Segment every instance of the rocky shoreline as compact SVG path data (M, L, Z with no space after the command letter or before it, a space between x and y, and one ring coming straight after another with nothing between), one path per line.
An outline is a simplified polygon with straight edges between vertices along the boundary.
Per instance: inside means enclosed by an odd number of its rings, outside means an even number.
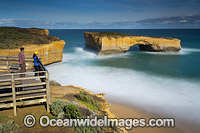
M51 87L50 97L51 95L50 113L47 113L44 105L29 106L25 107L20 107L18 110L18 116L13 118L13 114L12 110L2 110L0 113L0 118L1 124L4 123L5 127L3 125L3 131L7 131L7 127L11 128L15 127L16 128L12 130L18 132L45 132L43 131L50 132L81 132L85 131L96 132L117 132L124 133L128 132L123 128L119 127L114 128L110 127L101 127L103 128L97 127L80 127L74 128L76 127L51 127L49 126L45 128L40 126L38 122L40 117L43 115L47 115L51 118L58 119L62 119L67 118L69 117L65 116L66 112L62 112L63 109L60 108L60 105L64 104L68 105L72 105L78 109L78 113L77 112L74 113L72 118L74 119L80 117L76 114L80 113L81 113L81 117L83 117L90 116L91 118L95 115L100 117L105 115L109 118L115 118L115 115L110 112L109 108L110 104L108 102L103 96L105 94L94 94L91 92L80 87L70 86L60 86L59 83L55 82L53 83L55 84L51 84L50 89ZM31 128L27 128L23 123L23 119L26 114L30 114L34 115L37 121L35 126ZM97 104L94 105L91 101L91 100ZM8 124L11 120L13 124ZM81 94L82 98L78 98ZM0 132L2 130L1 126L0 128Z

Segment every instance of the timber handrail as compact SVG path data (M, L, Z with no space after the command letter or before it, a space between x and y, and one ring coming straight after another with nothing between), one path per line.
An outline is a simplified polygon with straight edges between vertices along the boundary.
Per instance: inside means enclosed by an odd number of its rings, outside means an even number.
M47 110L49 113L50 95L49 75L50 74L46 71L39 71L35 72L17 73L4 74L0 74L0 108L6 108L13 107L14 111L14 116L18 115L17 114L17 106L22 105L27 105L39 103L42 101L42 102L46 102L47 106ZM40 73L38 74L42 73L41 77L40 75L36 76L34 75ZM21 76L21 75L26 75L22 77ZM26 98L26 101L22 101L25 100Z
M9 70L12 65L15 64L19 64L19 57L5 56L0 56L0 67L1 65L0 70ZM31 57L25 57L25 61L30 64L31 63L33 63L33 58ZM26 67L34 67L32 66L26 65L28 66Z

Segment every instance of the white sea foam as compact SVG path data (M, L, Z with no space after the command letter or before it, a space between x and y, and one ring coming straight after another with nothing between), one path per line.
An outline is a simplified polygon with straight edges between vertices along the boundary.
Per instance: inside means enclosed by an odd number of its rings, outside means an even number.
M182 51L187 52L200 52L200 49L196 48L182 48Z
M96 59L102 59L115 58L128 58L128 57L130 54L130 52L125 52L127 53L115 54L109 55L97 56Z
M182 48L180 51L176 52L154 52L142 51L142 53L150 54L159 55L186 55L196 52L200 52L200 49L196 48Z
M172 117L190 120L194 122L200 123L200 104L199 100L200 94L200 83L196 81L190 81L188 80L163 77L159 77L140 72L134 70L117 68L111 67L89 65L84 63L90 60L94 60L108 57L96 57L96 54L86 51L80 48L76 48L75 53L64 53L64 62L62 63L53 64L47 67L50 73L50 78L59 82L63 85L71 85L80 86L85 88L93 92L98 93L104 92L105 93L116 100L120 99L120 100L143 109L150 112L162 112L167 115ZM188 51L194 51L190 49L182 49ZM126 54L122 56L127 56Z

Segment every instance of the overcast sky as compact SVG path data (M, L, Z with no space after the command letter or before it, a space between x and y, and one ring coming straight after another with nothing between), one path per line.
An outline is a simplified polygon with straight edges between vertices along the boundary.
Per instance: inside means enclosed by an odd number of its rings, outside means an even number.
M89 29L87 28L95 29L99 28L104 29L127 29L166 28L200 28L200 0L0 0L0 26L34 27L47 28L52 29L56 28L69 29Z

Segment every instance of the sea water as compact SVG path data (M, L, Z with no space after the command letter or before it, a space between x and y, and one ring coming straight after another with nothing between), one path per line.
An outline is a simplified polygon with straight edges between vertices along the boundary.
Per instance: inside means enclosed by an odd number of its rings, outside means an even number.
M50 35L56 36L63 40L65 40L66 44L63 51L63 62L58 63L46 66L50 73L50 78L59 82L63 85L71 85L83 87L95 93L105 93L107 98L115 102L124 103L144 110L153 113L161 113L165 116L174 118L178 121L183 121L187 120L188 123L194 123L200 126L200 30L189 29L185 30L168 30L164 29L160 30L69 30L50 30ZM139 51L137 46L132 47L129 51L123 54L116 55L98 56L96 52L84 49L84 31L106 31L117 32L135 35L167 37L172 37L180 39L182 48L181 52L147 52Z

